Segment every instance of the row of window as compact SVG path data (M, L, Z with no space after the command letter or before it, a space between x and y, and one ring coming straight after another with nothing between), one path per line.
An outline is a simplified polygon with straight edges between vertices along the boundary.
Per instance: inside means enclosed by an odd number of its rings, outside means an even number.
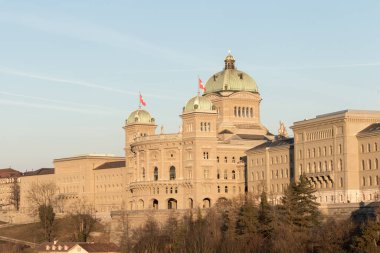
M271 187L271 192L276 193L284 193L288 186L288 184L286 183L284 184L275 184L277 185L272 184Z
M365 160L362 160L361 166L362 168L362 170L367 170L365 169L372 170L372 160L370 159L369 158L366 164ZM374 169L379 169L379 164L378 159L375 159L374 164Z
M251 107L236 107L235 105L234 110L234 116L237 117L243 117L252 118L253 116L253 108Z
M333 171L334 169L334 164L332 160L329 161L331 162L325 161L322 163L321 161L317 163L317 162L312 163L314 164L308 163L306 167L306 171L303 170L303 166L301 163L299 166L299 170L300 174L307 173L313 173L324 172ZM339 159L338 164L338 171L342 171L343 169L343 160L341 159Z
M308 149L306 154L306 158L312 158L324 156L331 155L329 156L333 155L333 147L334 146L330 145L328 151L326 146L322 147L317 148L319 149L314 148L312 149ZM337 149L338 154L341 154L342 152L342 146L340 143L338 146L338 151ZM299 159L302 159L302 150L299 150Z
M169 170L169 179L171 180L175 180L176 178L176 168L173 166L171 166ZM157 167L154 167L153 176L154 181L157 181L159 176L158 169ZM143 167L141 171L141 175L143 180L147 179L146 178L146 171L144 167Z
M372 186L373 184L378 185L379 185L380 181L380 180L379 176L374 177L375 182L373 182L372 177L373 176L369 176L367 181L366 177L363 176L362 179L362 186L364 187L368 186Z
M312 133L306 133L306 140L314 140L330 138L333 136L333 132L332 129L329 129L325 130L319 131Z
M201 122L200 125L200 131L210 132L211 130L211 123L209 122Z
M227 180L228 178L228 174L227 170L224 170L223 176L224 177L222 178ZM236 179L236 174L235 170L232 170L231 175L231 179ZM221 179L221 176L219 168L217 171L217 179Z
M371 145L369 142L366 146L368 147L365 150L365 146L363 143L361 146L361 150L360 148L361 153L362 153L369 152L367 153L373 152L377 152L378 150L378 144L376 143L373 144L374 148L372 152Z
M166 187L165 189L165 193L168 194L177 194L178 192L178 187ZM153 187L153 189L152 193L155 194L160 194L160 189L158 186L157 188Z
M228 193L229 189L228 190L228 186L224 186L224 193ZM220 193L221 193L221 189L223 188L218 185L217 188L217 192ZM233 186L232 189L232 193L236 194L234 193L236 193L236 186ZM241 188L239 186L239 193L241 192Z
M226 155L224 158L224 162L227 163L228 163L228 159ZM232 157L231 162L234 163L236 162L235 157ZM218 155L217 157L217 161L219 164L220 160L220 158Z

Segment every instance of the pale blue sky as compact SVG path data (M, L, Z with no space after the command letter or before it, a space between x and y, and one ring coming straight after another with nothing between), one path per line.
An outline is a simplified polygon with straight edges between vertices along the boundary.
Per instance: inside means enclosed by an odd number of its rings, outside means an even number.
M52 166L52 159L87 153L111 153L123 156L124 134L122 128L125 119L131 111L137 108L139 90L144 96L149 110L166 132L177 132L180 124L179 115L183 106L196 92L198 75L206 82L209 76L223 68L223 60L229 48L235 57L237 68L248 73L257 81L263 101L261 109L262 123L276 134L279 120L283 120L289 127L295 121L321 114L349 108L380 110L380 1L181 1L47 1L0 1L0 168L11 166L22 171Z

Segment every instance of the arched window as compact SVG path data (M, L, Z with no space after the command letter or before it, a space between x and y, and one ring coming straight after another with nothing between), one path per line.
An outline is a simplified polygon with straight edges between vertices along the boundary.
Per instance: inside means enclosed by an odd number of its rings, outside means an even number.
M371 152L371 144L369 142L367 146L368 152Z
M238 107L238 117L242 116L241 115L241 107Z
M369 176L369 186L372 186L372 178L373 177Z
M343 178L341 176L340 181L340 187L343 187Z
M253 117L253 108L250 108L250 117Z
M217 179L220 179L220 171L221 170L217 169Z
M362 182L363 186L366 186L366 181L364 176L362 179Z
M339 161L339 166L341 172L343 169L343 162L341 158Z
M370 158L368 161L368 169L371 170L372 168L372 164Z
M190 197L188 201L189 205L189 208L192 209L193 207L193 199L191 198Z
M153 199L152 204L153 209L157 210L158 208L158 200L157 199Z
M174 166L171 166L170 169L170 180L175 180L176 178L176 170Z
M378 151L378 144L376 143L374 144L375 150L376 151Z
M236 177L235 170L232 170L232 179L235 179Z
M210 208L211 206L211 200L209 198L205 198L204 200L203 198L203 208Z
M245 107L242 107L242 117L245 117Z
M333 171L333 162L334 161L330 160L330 170Z
M157 181L158 179L158 169L156 166L154 169L154 181Z
M378 159L375 159L375 169L379 169L379 166Z
M171 197L168 201L168 209L177 209L177 200L172 198Z
M217 192L220 193L220 186L217 186Z
M237 107L235 105L234 110L234 115L236 118L237 114Z
M362 170L365 170L365 162L366 161L362 160Z
M328 164L326 160L324 163L324 164L325 169L324 167L325 171L328 171Z
M228 193L228 186L225 186L225 193Z

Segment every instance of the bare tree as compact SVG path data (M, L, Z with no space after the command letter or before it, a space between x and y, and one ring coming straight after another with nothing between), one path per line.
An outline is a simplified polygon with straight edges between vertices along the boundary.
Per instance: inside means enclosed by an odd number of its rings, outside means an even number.
M39 207L43 205L47 206L52 205L50 206L55 206L56 200L56 193L58 189L57 185L53 182L48 182L44 183L32 183L31 187L28 192L27 194L27 198L30 202L32 206L34 213L36 213L37 212Z
M87 241L90 234L94 229L94 226L97 220L94 216L95 210L92 205L88 205L85 200L80 199L72 204L71 209L72 210L69 215L73 229L74 234L73 236L76 241L83 242Z
M10 204L14 206L15 210L18 211L20 206L20 186L18 180L18 178L12 178L12 184L10 187L10 193L9 200Z

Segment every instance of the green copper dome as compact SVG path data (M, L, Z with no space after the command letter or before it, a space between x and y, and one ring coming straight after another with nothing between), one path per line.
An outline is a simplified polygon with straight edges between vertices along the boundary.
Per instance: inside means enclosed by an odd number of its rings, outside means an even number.
M183 110L184 113L188 112L197 111L214 111L215 109L215 108L212 103L208 98L201 96L198 93L198 95L190 99L187 103Z
M144 123L153 124L155 123L155 119L151 117L150 113L147 111L140 108L139 109L132 112L129 116L126 122L127 124L138 123Z
M256 83L254 79L244 72L236 69L234 65L235 61L234 57L229 53L225 59L225 69L217 73L210 77L206 84L206 90L205 94L222 91L241 91L258 92L258 88Z

